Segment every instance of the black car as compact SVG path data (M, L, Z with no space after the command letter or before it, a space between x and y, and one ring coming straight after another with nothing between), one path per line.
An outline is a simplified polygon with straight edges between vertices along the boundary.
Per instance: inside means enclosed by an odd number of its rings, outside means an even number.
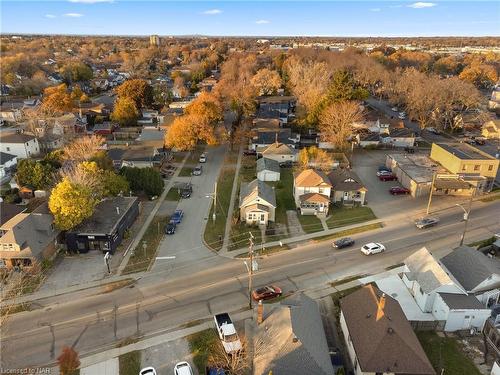
M169 235L171 235L175 234L176 226L176 224L172 222L169 222L165 227L165 233Z
M257 154L256 150L254 150L248 149L250 150L246 150L242 153L246 156L256 156Z
M279 167L284 168L292 168L293 164L292 161L284 161L286 162L281 162L279 163Z
M192 194L192 185L188 184L178 190L180 197L186 199L186 198L190 198Z
M351 238L347 237L346 238L342 238L333 242L332 245L333 248L339 249L351 246L356 242Z

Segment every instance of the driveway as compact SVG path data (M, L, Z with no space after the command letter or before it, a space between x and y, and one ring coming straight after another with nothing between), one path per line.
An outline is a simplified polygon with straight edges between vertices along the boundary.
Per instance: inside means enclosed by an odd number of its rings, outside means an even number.
M207 161L203 166L203 172L201 176L179 177L175 179L176 182L191 182L193 186L193 192L191 197L187 199L181 199L177 205L177 209L184 210L184 216L182 221L177 227L175 235L165 235L159 247L158 253L158 257L175 256L175 259L161 259L156 261L153 267L153 271L162 270L169 270L173 272L181 272L180 268L194 261L216 257L214 253L205 247L202 240L206 221L207 220L212 201L211 196L223 162L225 154L225 146L220 146L216 147L208 147L206 153L207 157Z
M187 362L191 365L194 375L198 374L197 368L193 364L191 351L190 350L188 340L185 338L181 338L176 340L170 341L144 349L141 356L141 367L153 366L156 370L158 375L169 375L173 374L173 370L176 363L183 361Z

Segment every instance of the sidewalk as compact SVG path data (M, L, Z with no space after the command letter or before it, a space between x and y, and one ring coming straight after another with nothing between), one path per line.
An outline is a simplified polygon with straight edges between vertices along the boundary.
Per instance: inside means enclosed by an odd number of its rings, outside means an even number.
M139 232L136 234L134 239L127 250L125 251L123 259L117 271L117 275L121 275L127 264L134 250L138 245L147 229L160 208L169 190L173 187L174 183L174 179L177 178L185 163L187 159L191 154L189 151L185 156L181 163L179 163L175 172L171 177L169 181L166 185L155 206L148 216Z
M227 216L226 220L224 236L223 243L222 247L220 251L227 252L227 250L231 233L232 215L234 208L235 201L236 195L238 189L239 173L241 166L242 157L243 153L243 143L239 148L238 158L235 170L235 176L233 182L229 207Z

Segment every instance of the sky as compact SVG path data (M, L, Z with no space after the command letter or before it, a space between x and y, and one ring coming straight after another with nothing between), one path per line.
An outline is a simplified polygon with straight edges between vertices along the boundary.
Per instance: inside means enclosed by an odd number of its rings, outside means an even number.
M0 32L5 33L34 34L124 35L191 35L198 34L212 36L410 36L500 36L500 1L351 1L309 1L303 0L283 1L149 1L115 0L6 1L0 0L1 21Z

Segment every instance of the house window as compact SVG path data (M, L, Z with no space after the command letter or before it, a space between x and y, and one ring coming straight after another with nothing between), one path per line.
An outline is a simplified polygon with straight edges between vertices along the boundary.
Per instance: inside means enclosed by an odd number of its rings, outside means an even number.
M463 165L462 167L462 171L465 171L466 169L466 165Z
M324 188L321 188L321 186L318 190L319 193L322 194L324 193Z
M310 191L310 187L305 187L304 189L304 193L309 193Z
M489 165L488 167L488 171L492 171L493 169L493 165Z
M10 151L10 147L6 147L6 151Z
M474 165L474 171L479 171L480 169L480 165Z

